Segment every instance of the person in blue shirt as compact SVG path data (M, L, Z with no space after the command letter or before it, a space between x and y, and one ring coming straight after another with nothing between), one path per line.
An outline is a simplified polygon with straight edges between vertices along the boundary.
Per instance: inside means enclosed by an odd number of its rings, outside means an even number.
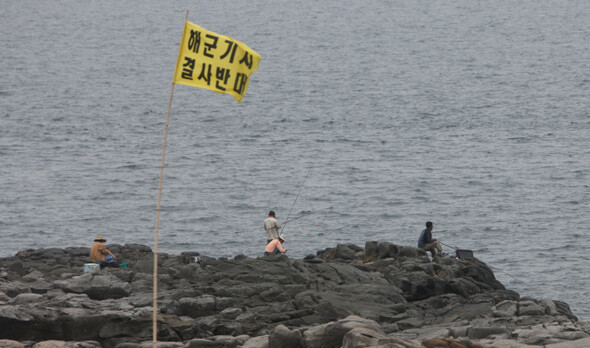
M433 257L438 254L443 256L446 254L442 252L442 246L437 240L432 238L433 223L427 220L426 224L426 228L421 233L418 242L418 248L423 249L421 250L429 251Z

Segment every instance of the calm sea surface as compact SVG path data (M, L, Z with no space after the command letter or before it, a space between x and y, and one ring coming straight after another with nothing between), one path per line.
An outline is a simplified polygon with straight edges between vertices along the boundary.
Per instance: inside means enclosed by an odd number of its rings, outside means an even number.
M241 105L230 96L180 85L175 88L167 146L160 223L159 251L175 254L190 250L214 257L259 256L266 242L262 222L271 208L283 222L292 208L291 218L317 212L285 226L289 256L299 258L342 242L360 245L375 240L414 246L426 220L434 221L434 236L449 246L473 250L476 256L494 268L498 280L522 295L567 301L577 316L590 321L590 240L587 233L590 217L590 1L358 1L348 0L256 1L36 1L0 1L0 256L9 256L24 248L89 246L99 233L111 243L154 245L157 193L167 108L186 11L191 22L246 43L263 57Z

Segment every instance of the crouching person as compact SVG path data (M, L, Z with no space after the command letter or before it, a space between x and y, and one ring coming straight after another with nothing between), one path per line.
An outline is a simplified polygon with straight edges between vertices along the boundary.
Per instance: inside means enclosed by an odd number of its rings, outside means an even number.
M282 245L285 241L285 237L282 233L279 237L273 240L266 246L264 254L265 256L269 255L282 253L286 253L288 250L282 248Z

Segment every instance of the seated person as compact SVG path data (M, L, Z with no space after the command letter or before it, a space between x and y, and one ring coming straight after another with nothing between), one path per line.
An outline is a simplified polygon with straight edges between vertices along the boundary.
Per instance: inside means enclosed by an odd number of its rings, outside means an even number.
M279 237L273 240L266 246L264 254L265 256L273 254L285 253L289 250L282 248L282 243L286 240L284 235L282 233Z
M418 242L418 247L423 250L430 252L433 258L438 252L438 256L439 255L445 256L446 254L441 252L443 251L441 244L437 240L432 238L433 223L429 221L426 224L426 228L421 233Z
M105 267L119 267L118 263L115 260L116 256L104 246L105 240L102 235L99 235L94 241L90 251L90 261L99 264L101 269Z

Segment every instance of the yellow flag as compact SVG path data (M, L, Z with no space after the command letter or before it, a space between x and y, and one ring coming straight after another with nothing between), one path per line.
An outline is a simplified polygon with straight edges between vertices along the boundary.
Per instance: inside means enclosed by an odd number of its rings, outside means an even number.
M243 43L226 36L209 31L186 21L174 76L174 83L210 89L219 93L229 93L240 103L249 85L249 78L252 72L257 70L260 59L260 55Z

